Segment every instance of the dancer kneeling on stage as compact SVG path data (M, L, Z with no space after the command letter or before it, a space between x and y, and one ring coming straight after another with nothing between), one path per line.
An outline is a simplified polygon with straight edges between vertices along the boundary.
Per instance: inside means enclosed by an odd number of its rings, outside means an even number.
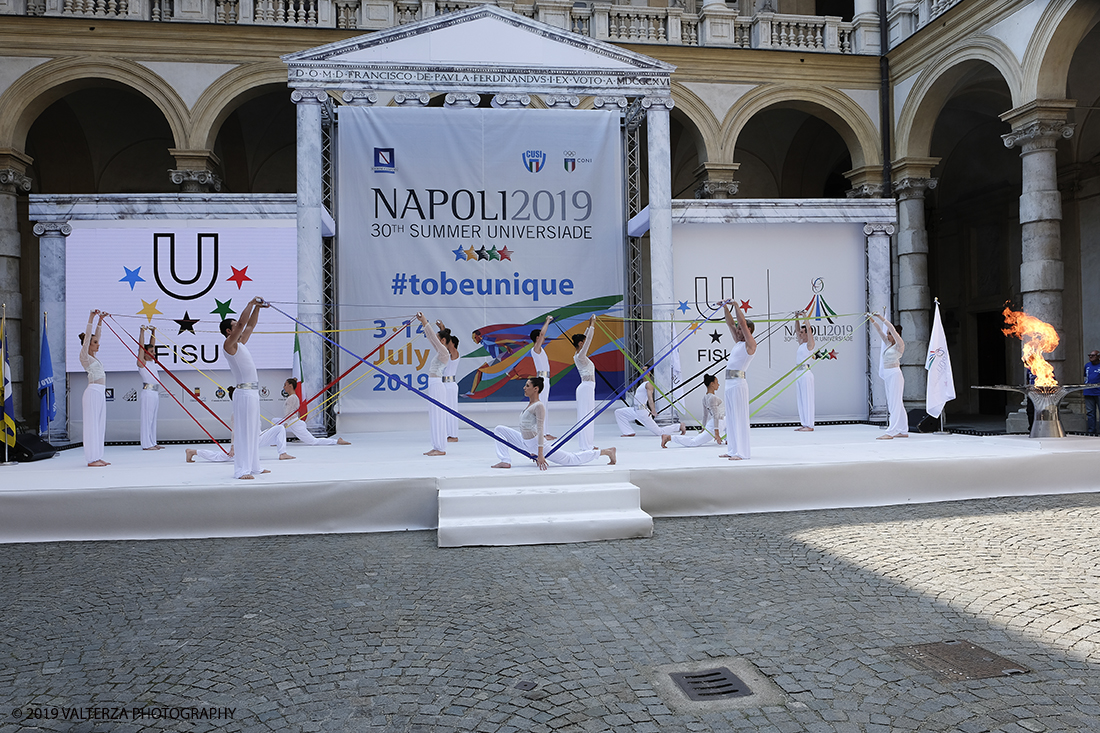
M871 323L881 340L879 376L883 379L886 393L889 418L886 434L878 437L879 440L908 437L908 417L903 403L904 379L900 365L900 359L906 348L897 329L880 314L868 314ZM876 323L875 319L881 320L881 326Z
M707 388L707 392L703 399L703 415L701 421L703 427L699 435L691 437L684 435L671 436L667 435L662 436L661 448L666 448L670 439L685 447L696 447L709 444L712 440L721 446L722 442L722 432L725 420L725 410L723 402L717 393L719 383L715 375L704 375L704 384Z
M159 450L164 447L157 444L157 415L159 408L159 392L158 371L155 354L155 327L149 326L150 336L149 341L145 342L145 332L148 326L142 325L139 332L139 349L137 357L137 365L143 384L143 389L139 396L140 414L140 442L143 450Z
M284 384L284 390L288 395L285 402L284 419L283 424L287 430L305 445L351 445L348 441L341 438L319 438L312 435L307 428L305 422L298 417L300 402L297 392L298 380L292 377L286 380Z
M750 459L750 445L749 436L750 426L749 393L746 375L747 368L758 348L754 336L754 324L746 318L735 300L723 301L724 319L735 343L730 350L725 376L725 398L727 414L727 452L718 456L732 460ZM728 307L732 301L737 320Z
M105 371L101 363L96 357L100 344L100 338L103 319L110 314L92 309L85 333L78 334L82 346L79 359L88 376L88 384L83 395L83 451L88 467L103 467L111 464L103 460L106 422ZM95 333L90 332L97 315L99 320L95 325Z
M679 423L674 423L664 427L659 426L653 419L657 414L654 398L655 388L651 370L647 367L643 381L636 389L633 396L633 407L617 408L615 415L622 437L634 437L635 433L631 423L636 420L652 433L658 436L668 436L674 433L685 434L687 428Z
M450 360L450 353L444 342L450 338L450 331L444 330L438 333L431 331L427 318L419 311L415 316L420 322L434 352L429 365L427 395L440 404L446 404L446 391L443 380L444 371ZM432 450L423 454L427 456L446 456L445 448L447 440L446 410L436 404L429 402L428 409Z
M595 449L573 453L557 450L548 457L545 456L545 427L546 405L539 400L539 396L544 386L544 380L540 377L532 377L525 382L524 394L530 402L520 416L520 432L506 426L497 426L494 431L497 437L507 441L529 452L537 452L536 462L540 470L547 470L549 461L561 465L581 465L590 462L599 456L607 456L611 465L616 464L616 447L599 450ZM511 468L510 450L507 444L497 441L498 463L491 467L505 469Z
M296 458L286 452L286 428L279 423L264 431L259 433L258 443L259 447L270 446L276 447L279 460L292 460ZM185 449L186 462L193 462L195 457L210 462L227 462L235 457L235 451L232 442L228 453L223 450L195 449ZM235 386L228 386L229 398L232 402ZM235 425L232 416L230 425Z

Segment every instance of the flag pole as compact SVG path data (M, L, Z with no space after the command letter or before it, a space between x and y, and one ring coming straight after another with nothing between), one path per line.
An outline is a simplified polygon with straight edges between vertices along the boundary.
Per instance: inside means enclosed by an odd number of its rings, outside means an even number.
M43 311L43 337L47 339L48 331L48 311ZM47 442L52 444L52 420L47 415ZM41 370L41 364L40 366L40 372ZM52 372L52 365L51 370Z
M6 302L4 302L0 319L0 412L3 416L4 425L0 425L1 434L0 439L4 447L4 460L0 465L7 466L18 464L10 459L6 423L8 419L6 404L6 388L5 384L6 376L5 372L8 364L8 357L6 347ZM14 436L14 414L11 418L13 422L13 438Z

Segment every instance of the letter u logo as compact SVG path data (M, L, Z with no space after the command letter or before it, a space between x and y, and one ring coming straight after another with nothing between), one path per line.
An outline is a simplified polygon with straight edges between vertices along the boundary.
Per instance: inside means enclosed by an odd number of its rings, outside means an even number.
M193 276L188 278L181 276L177 262L175 237L174 233L153 234L153 270L156 282L164 293L179 300L191 300L199 298L209 292L217 281L219 265L218 233L197 234ZM204 279L204 252L210 263L208 279ZM167 249L167 263L168 278L163 277L165 252Z
M709 295L709 277L695 277L695 307L700 316L705 318L718 307L718 302L734 297L734 277L725 276L720 279L720 296L717 302L711 303Z

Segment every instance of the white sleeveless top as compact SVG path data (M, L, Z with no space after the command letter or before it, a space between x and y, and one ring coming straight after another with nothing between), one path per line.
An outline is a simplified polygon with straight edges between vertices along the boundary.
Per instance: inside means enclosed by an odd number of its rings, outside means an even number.
M895 344L890 344L882 353L882 368L886 369L895 368L900 368L900 352Z
M538 437L538 443L540 447L545 446L545 431L544 427L545 419L545 406L540 400L525 408L521 414L520 421L521 435L526 441Z
M747 353L747 347L745 341L738 341L731 349L727 364L727 369L746 371L749 364L752 360L754 356Z
M595 368L593 363L587 354L592 338L594 329L590 327L585 330L585 341L583 347L573 355L573 360L580 376L581 381L590 382L595 382Z
M705 428L711 417L716 422L725 418L725 408L723 402L717 393L709 393L703 397L703 406L704 414L702 423Z
M648 411L648 392L646 388L647 382L643 380L643 381L634 392L634 405L636 409Z
M541 353L536 353L532 348L531 355L537 372L550 372L550 367L549 360L544 347Z
M139 371L144 384L158 385L159 370L155 362L150 360L145 362L143 366Z
M226 360L229 364L233 378L235 384L245 384L258 382L258 374L252 357L249 350L245 344L237 343L236 354L225 353Z
M442 372L442 376L447 377L456 377L459 365L459 358L452 358L445 365Z

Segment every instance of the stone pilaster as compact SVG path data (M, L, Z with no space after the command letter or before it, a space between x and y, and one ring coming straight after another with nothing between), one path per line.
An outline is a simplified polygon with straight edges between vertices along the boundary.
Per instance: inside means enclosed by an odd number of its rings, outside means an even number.
M892 269L890 257L891 238L896 232L894 224L865 224L863 231L866 237L867 269L867 306L869 312L887 313L890 318L891 286L891 275ZM870 418L874 420L885 420L888 415L884 386L881 380L877 378L879 354L873 347L871 340L872 328L864 329L867 340L867 349L870 380L869 392Z
M452 93L448 93L445 97L445 107L449 109L476 108L480 104L481 98L480 94L472 93L467 94L463 93L458 94Z
M695 199L732 199L739 191L739 181L733 180L739 167L740 163L720 163L706 162L697 167L693 172L698 182L695 191Z
M652 342L655 356L663 355L669 346L671 334L667 324L673 317L674 292L671 201L672 196L670 124L670 112L674 105L671 97L644 97L641 104L646 111L650 226L650 259L652 310ZM671 360L665 359L655 370L655 381L661 390L670 395L673 386L671 374Z
M1021 147L1022 173L1022 191L1020 199L1022 258L1020 274L1023 311L1050 324L1062 335L1064 271L1061 243L1062 202L1058 186L1056 154L1057 141L1073 136L1074 125L1065 122L1067 113L1076 103L1071 100L1049 100L1035 102L1004 114L1000 118L1012 124L1012 132L1002 136L1005 147ZM1060 347L1046 358L1053 366L1056 380L1065 381L1064 349Z
M40 308L48 315L47 335L54 372L54 383L57 414L51 425L51 435L60 442L67 442L68 434L66 352L68 336L66 329L66 238L73 231L68 221L39 221L33 227L34 234L39 238L39 294Z
M322 304L323 292L323 255L321 230L322 216L322 105L328 102L327 94L320 90L296 90L290 95L297 108L297 231L298 257L298 318L304 324L318 331L323 328ZM300 340L305 394L316 394L323 385L323 345L319 336ZM307 425L317 431L321 426L321 410L312 412Z
M22 416L22 388L24 365L21 337L21 324L23 316L23 296L20 283L21 246L17 214L17 195L29 193L32 180L24 174L32 161L28 156L10 150L0 152L0 303L6 304L7 323L5 333L10 351L9 360L13 390L14 407L16 416Z
M222 181L216 172L220 167L220 160L211 150L196 150L170 149L169 153L175 158L177 169L168 170L171 183L180 186L180 193L208 193L220 191Z

